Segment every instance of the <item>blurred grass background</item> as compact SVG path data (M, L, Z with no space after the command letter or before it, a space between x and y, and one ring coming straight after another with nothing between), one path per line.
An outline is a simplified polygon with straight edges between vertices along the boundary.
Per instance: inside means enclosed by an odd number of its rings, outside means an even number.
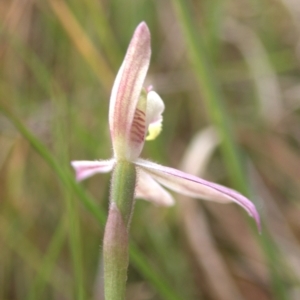
M201 139L190 161L206 160L199 167L198 174L206 178L237 189L250 197L259 209L263 222L262 236L258 234L253 222L243 210L234 205L224 205L180 198L174 208L159 208L142 200L137 202L131 228L131 261L128 284L128 300L159 299L300 299L300 219L299 215L300 175L300 84L300 12L297 3L291 0L258 1L236 0L193 1L175 0L152 1L58 0L2 0L0 4L0 283L0 299L101 299L101 247L109 194L109 175L96 176L78 185L69 164L70 160L109 158L112 152L107 120L110 89L135 27L142 20L146 21L152 34L152 58L146 84L152 84L166 103L163 132L155 141L146 143L143 156L168 166L187 168L182 159L195 135L206 132L207 126L214 126L219 139L207 153L203 153L214 135L210 132L207 139Z

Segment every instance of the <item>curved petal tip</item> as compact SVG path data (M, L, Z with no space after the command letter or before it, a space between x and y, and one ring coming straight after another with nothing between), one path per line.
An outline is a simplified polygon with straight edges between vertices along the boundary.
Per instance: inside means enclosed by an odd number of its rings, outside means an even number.
M254 204L247 198L236 191L220 185L183 172L179 170L159 165L149 161L139 159L134 163L161 184L174 191L191 197L214 201L222 203L235 202L247 211L247 212L256 222L259 232L261 232L261 228L260 217Z

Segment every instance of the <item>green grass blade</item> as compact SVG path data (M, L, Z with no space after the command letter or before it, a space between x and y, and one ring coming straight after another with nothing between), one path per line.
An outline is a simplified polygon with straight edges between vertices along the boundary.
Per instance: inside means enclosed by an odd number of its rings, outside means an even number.
M65 220L58 225L56 230L45 255L43 261L33 284L32 285L30 290L26 299L30 300L34 300L41 299L41 295L43 294L43 290L45 289L45 285L49 279L50 276L56 261L64 243L66 235L66 224Z
M228 117L224 107L222 94L213 73L213 68L205 49L205 47L193 22L191 9L185 0L173 0L177 15L183 31L184 36L186 39L187 47L196 77L203 95L203 99L212 122L215 125L222 140L222 150L225 162L233 185L244 194L250 196L250 190L243 167L238 149L233 136L232 131ZM272 287L275 299L289 299L287 290L283 283L283 279L278 272L274 272L273 266L274 262L273 260L268 264L272 282ZM278 252L270 239L266 234L261 236L261 243L265 253L266 257L276 258Z
M197 78L206 108L211 120L215 125L222 140L222 145L224 160L233 183L239 189L244 193L248 193L248 188L245 182L245 177L243 169L240 162L240 155L235 143L231 127L224 106L223 98L216 80L213 75L213 69L208 57L204 46L199 36L199 33L193 23L187 3L181 0L173 0L180 23L183 30L184 37L186 38L187 48L191 59L192 65L195 75Z

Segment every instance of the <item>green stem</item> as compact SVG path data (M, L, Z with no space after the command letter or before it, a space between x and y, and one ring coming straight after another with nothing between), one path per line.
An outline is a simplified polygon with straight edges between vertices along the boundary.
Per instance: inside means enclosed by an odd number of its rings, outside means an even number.
M105 230L103 250L104 262L104 284L105 300L120 300L125 299L127 275L127 270L129 261L128 232L129 225L134 205L134 193L136 182L136 171L135 167L132 163L125 161L119 161L116 165L113 173L111 185L111 200L109 212Z
M136 182L136 171L135 166L131 162L125 161L118 161L114 169L112 177L111 188L111 202L115 202L122 215L125 224L128 228L130 222L134 204L134 193Z

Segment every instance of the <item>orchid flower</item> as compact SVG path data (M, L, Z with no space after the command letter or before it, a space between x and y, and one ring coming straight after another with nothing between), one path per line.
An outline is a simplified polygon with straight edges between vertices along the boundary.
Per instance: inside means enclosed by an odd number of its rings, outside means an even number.
M106 300L125 300L126 289L127 271L129 261L128 248L128 230L134 206L134 198L142 198L153 202L158 205L169 206L175 204L172 196L164 187L191 197L215 201L223 203L234 202L243 207L255 220L260 229L260 223L259 216L254 205L244 196L233 190L172 168L163 166L140 158L145 141L153 139L159 134L162 128L162 114L165 108L163 101L157 93L153 91L152 87L144 88L143 84L149 67L151 51L150 44L150 31L143 21L136 29L129 46L124 60L119 70L112 89L109 111L109 126L113 149L113 157L108 160L84 161L72 161L72 165L75 170L77 182L83 180L97 173L113 172L111 183L110 204L107 222L105 228L103 244L104 276L104 291Z
M119 70L112 89L109 111L109 124L113 150L113 158L107 160L85 161L72 161L72 165L76 172L77 181L83 180L97 173L104 173L112 171L119 161L126 161L133 164L136 170L137 182L135 189L135 197L151 201L158 205L169 206L175 204L172 196L164 187L187 196L224 203L234 202L243 207L255 220L259 228L260 226L259 216L255 207L246 197L231 189L205 180L178 170L139 158L146 139L153 139L160 133L162 126L162 116L165 106L159 95L150 88L143 88L144 82L149 65L151 52L150 43L150 31L143 21L136 29L129 46L124 60Z

